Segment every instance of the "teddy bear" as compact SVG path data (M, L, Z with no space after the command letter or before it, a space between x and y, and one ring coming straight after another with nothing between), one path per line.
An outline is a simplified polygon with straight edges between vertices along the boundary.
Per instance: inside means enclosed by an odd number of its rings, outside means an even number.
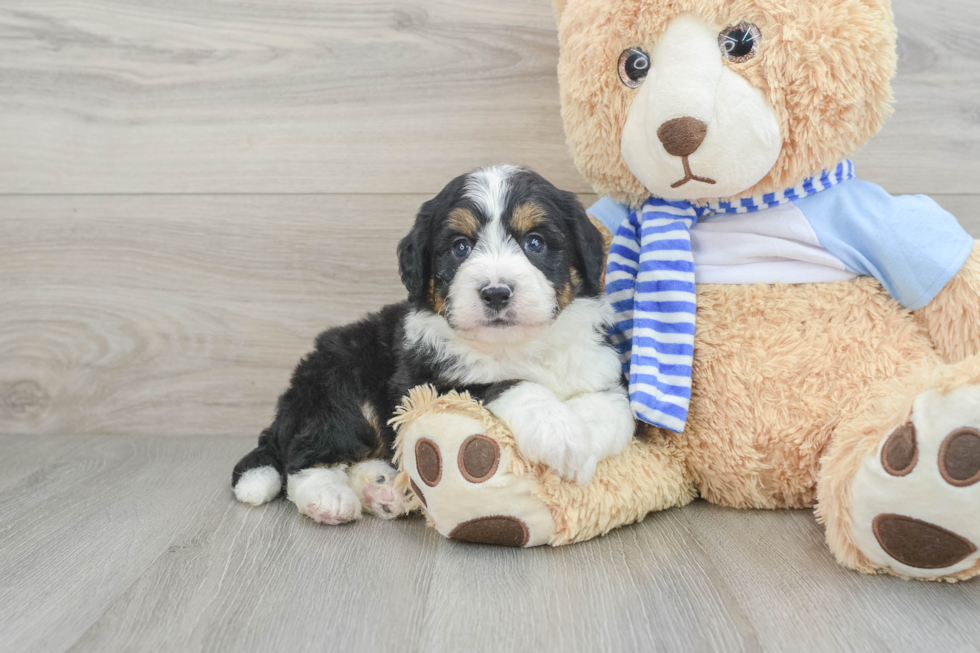
M622 358L638 433L627 449L600 462L591 483L580 486L521 454L508 428L468 395L415 388L394 417L401 477L438 533L459 540L525 547L580 542L697 498L736 508L813 508L836 560L852 570L928 580L965 580L980 570L980 245L927 196L894 197L858 177L849 157L880 129L888 114L897 56L894 20L889 0L555 0L561 56L558 67L563 121L573 161L602 198L588 211L607 242L606 292L616 316L609 333Z

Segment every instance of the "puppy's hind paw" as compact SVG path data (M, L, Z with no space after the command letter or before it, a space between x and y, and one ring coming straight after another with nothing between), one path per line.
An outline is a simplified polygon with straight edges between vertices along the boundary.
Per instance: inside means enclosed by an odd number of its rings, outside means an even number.
M272 466L263 466L245 471L234 486L234 495L240 502L255 506L261 505L275 498L280 493L282 482L279 472Z
M363 510L384 519L392 519L407 514L411 509L411 500L406 491L395 488L395 482L398 472L387 463L381 460L372 460L359 463L351 468L349 475L351 486L362 502Z

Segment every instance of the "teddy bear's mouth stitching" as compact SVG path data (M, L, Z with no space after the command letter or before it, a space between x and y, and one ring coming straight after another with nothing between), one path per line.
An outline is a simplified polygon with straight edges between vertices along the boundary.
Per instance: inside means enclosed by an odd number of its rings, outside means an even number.
M688 156L681 157L683 166L684 167L685 177L671 185L671 188L677 188L684 185L690 181L699 181L708 184L713 184L718 183L714 180L706 177L695 176L691 170Z

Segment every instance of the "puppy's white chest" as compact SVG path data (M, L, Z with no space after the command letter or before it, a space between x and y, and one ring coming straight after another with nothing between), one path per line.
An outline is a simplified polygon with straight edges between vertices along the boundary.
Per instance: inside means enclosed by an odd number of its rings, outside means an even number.
M406 318L407 345L430 348L443 380L462 385L488 384L505 381L531 381L547 388L563 399L612 387L619 382L621 366L616 352L604 342L599 333L606 321L610 310L602 298L575 300L551 326L530 340L514 343L476 343L468 341L455 332L441 316L412 312Z
M586 393L599 391L616 384L622 368L614 351L601 342L589 338L578 341L552 343L545 351L532 351L518 347L500 352L491 358L464 360L458 372L467 378L459 380L470 383L491 383L514 380L529 381L546 387L562 400Z

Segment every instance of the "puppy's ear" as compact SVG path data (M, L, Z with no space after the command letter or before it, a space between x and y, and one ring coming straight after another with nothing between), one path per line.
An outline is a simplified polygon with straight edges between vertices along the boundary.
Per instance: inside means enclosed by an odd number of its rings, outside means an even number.
M403 283L408 290L410 303L418 307L430 307L429 286L432 277L433 239L437 234L437 220L443 220L457 203L462 194L469 175L465 174L457 177L448 184L433 198L427 201L421 206L411 231L399 244L397 249L400 273Z
M426 286L431 275L430 269L431 254L429 244L432 219L432 200L423 204L417 216L413 227L409 234L402 239L397 248L400 275L403 283L408 291L408 298L410 303L416 306L420 306L426 303Z
M576 251L576 265L582 273L583 281L582 296L596 296L603 292L602 278L605 266L606 250L604 239L589 217L584 207L575 194L561 190L561 208L570 228Z

